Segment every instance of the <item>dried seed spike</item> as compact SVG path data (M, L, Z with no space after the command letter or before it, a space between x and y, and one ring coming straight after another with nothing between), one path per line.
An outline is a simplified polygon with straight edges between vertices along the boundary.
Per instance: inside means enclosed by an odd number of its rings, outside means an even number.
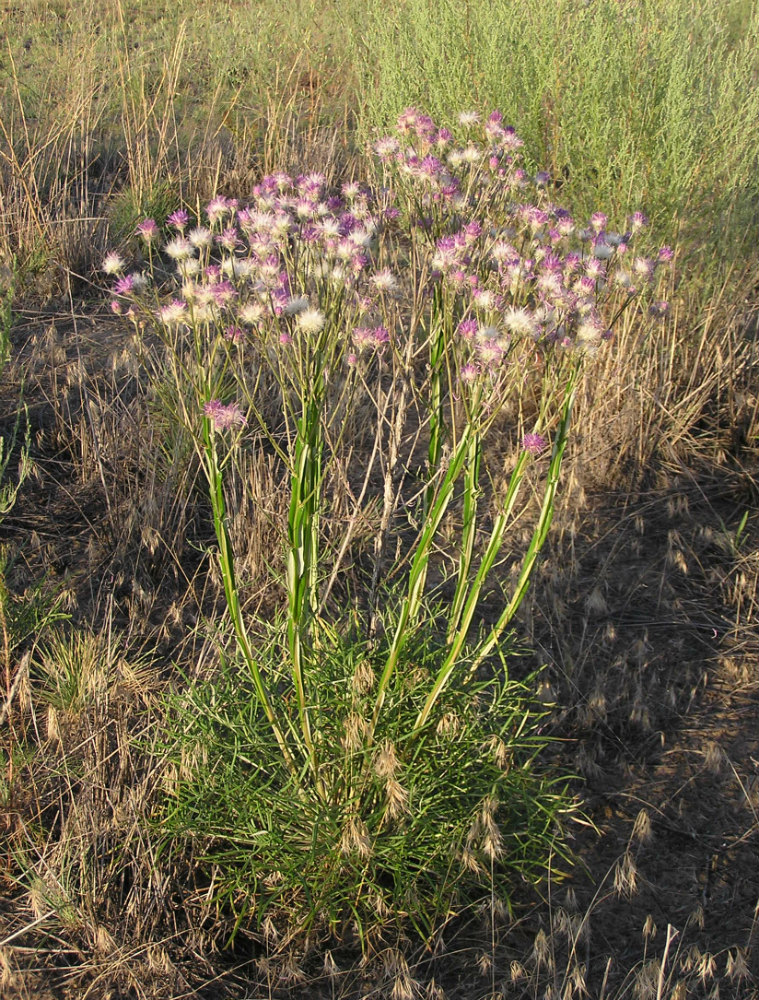
M723 768L725 761L725 757L724 752L717 742L710 741L707 746L704 758L704 767L714 775L719 775Z
M541 928L536 935L533 946L533 954L537 962L543 964L547 963L550 956L549 943L545 931Z
M276 944L279 939L279 932L270 915L266 915L261 925L264 938L268 944Z
M644 939L654 938L657 933L657 927L651 914L648 914L644 923L642 932Z
M461 728L461 721L457 715L452 712L445 713L438 723L436 730L437 735L443 738L454 738L459 732Z
M488 976L492 967L492 958L488 953L483 951L480 954L476 962L480 975L484 976Z
M349 752L356 752L362 748L368 729L367 722L363 717L353 711L347 717L344 724L344 734L342 738L342 742L345 749Z
M434 978L432 978L427 986L425 993L426 1000L446 1000L446 995L442 987L441 987L436 983Z
M623 857L619 860L615 868L614 881L615 890L620 897L631 898L635 893L637 889L637 870L634 859L630 853L626 852Z
M697 974L702 983L706 985L707 980L713 978L716 971L716 960L712 954L706 952L702 954L697 966Z
M372 690L375 682L375 674L368 660L365 659L360 661L355 670L352 680L352 686L355 693L360 696L367 694Z
M526 978L527 974L523 965L515 960L511 962L509 971L511 982L513 983L525 978Z
M740 947L736 947L735 954L729 950L726 965L726 974L730 980L734 981L736 980L740 981L749 977L749 970L744 951Z
M608 607L606 600L599 586L596 586L588 596L585 601L586 612L590 618L595 618L600 617L607 613Z
M652 826L649 814L646 809L641 809L637 815L633 827L632 834L632 838L642 844L647 844L652 840L653 834Z
M382 778L393 778L400 765L397 757L393 743L389 740L385 740L375 757L374 762L375 773Z
M397 818L402 815L408 813L408 793L395 778L389 778L385 787L387 810L389 815L393 818Z
M571 913L578 913L579 907L575 891L573 887L569 886L566 891L565 896L566 909Z
M360 817L352 816L343 832L341 840L341 852L346 855L356 853L359 857L366 858L371 855L371 842L368 829Z

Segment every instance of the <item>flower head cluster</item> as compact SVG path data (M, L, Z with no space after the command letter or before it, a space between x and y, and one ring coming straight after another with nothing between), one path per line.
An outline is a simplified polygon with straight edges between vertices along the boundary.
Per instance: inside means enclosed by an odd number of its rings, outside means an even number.
M383 164L386 180L408 207L411 224L426 236L433 271L459 312L458 333L468 346L462 351L467 380L473 372L490 373L504 361L515 341L526 340L543 350L594 351L610 334L610 322L641 292L654 286L659 266L673 257L670 248L662 247L655 256L631 253L631 245L648 225L642 212L631 215L626 232L612 231L606 213L595 211L585 225L578 224L568 211L551 200L550 177L542 171L530 179L521 163L521 140L497 111L483 122L476 113L463 113L458 120L464 136L458 145L447 132L443 137L426 116L410 107L400 116L396 135L380 139L373 148Z
M127 272L124 258L111 252L102 269L114 278L113 312L133 314L142 304L151 321L168 331L200 331L242 360L247 346L277 357L291 372L303 371L302 358L328 350L330 365L369 366L375 356L404 355L403 337L433 328L427 321L407 323L414 309L443 309L452 325L455 375L460 386L477 386L485 378L495 383L510 366L532 363L550 353L595 352L610 335L610 324L641 292L655 288L660 268L674 256L668 246L648 254L637 249L648 222L640 211L628 218L625 232L612 230L608 215L598 210L583 224L552 200L553 191L548 174L527 175L522 159L520 139L498 111L483 119L473 111L459 116L458 138L412 107L401 115L395 132L373 146L383 168L383 186L375 193L353 180L334 190L322 174L271 173L256 184L247 204L220 194L210 200L198 219L182 208L165 220L170 236L161 246L161 227L151 218L139 224L137 233L150 248L150 265L161 256L174 267L174 279L155 291L148 309L144 274ZM220 429L240 422L242 414L212 399L205 413ZM413 259L423 262L419 276L410 281L402 261L410 240L417 246ZM667 315L666 302L658 300L649 313L661 319ZM428 283L409 299L405 294L420 277ZM524 447L536 451L538 443L528 436Z

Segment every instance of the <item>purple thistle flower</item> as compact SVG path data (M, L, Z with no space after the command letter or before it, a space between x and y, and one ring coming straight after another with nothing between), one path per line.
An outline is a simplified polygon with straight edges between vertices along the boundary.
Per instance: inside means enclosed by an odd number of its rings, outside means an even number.
M649 313L652 317L662 319L669 313L669 303L663 300L652 304L649 308Z
M576 271L581 264L582 260L581 256L577 252L571 251L564 257L564 270L567 275L570 275Z
M356 327L352 333L352 341L355 347L360 351L370 347L374 344L374 331L367 327Z
M177 325L187 320L187 307L185 301L174 299L168 303L161 307L158 313L159 319L167 326Z
M412 131L416 123L419 113L416 108L410 107L402 112L398 117L396 126L398 131L402 134Z
M477 343L476 348L477 355L480 361L488 368L492 368L498 365L502 360L505 350L497 340L493 339L487 339Z
M220 307L227 306L236 298L238 293L232 284L228 281L224 280L213 285L211 289L214 301Z
M662 246L658 252L658 261L663 263L671 261L674 257L674 253L672 249L668 246Z
M633 234L648 225L648 220L642 211L635 211L630 218L630 227Z
M224 339L233 343L237 344L243 341L244 337L243 330L237 326L231 325L224 331Z
M501 138L501 144L503 148L512 151L514 151L522 147L524 144L523 140L517 136L516 132L513 126L509 125L504 128ZM524 171L520 172L524 175Z
M649 258L639 257L635 257L633 264L633 270L647 280L652 280L654 276L655 262Z
M460 322L457 329L458 334L466 340L470 340L474 338L478 330L478 324L476 319L467 319Z
M365 254L358 252L352 255L348 263L351 271L356 277L367 267L369 260Z
M239 243L239 235L236 228L232 226L226 228L219 234L215 238L216 242L224 249L233 252Z
M137 233L146 243L151 244L155 242L159 237L160 233L159 228L154 219L148 218L138 224L136 228Z
M419 138L426 141L430 141L434 139L437 133L437 127L430 116L423 114L418 114L414 126L414 130Z
M537 433L529 433L524 435L522 443L524 450L535 456L541 454L547 446L547 441L543 436Z
M585 269L587 276L595 280L605 275L605 269L601 259L595 256L585 260Z
M218 195L211 199L205 210L209 221L213 226L213 223L227 214L233 213L238 205L237 199L229 199L224 196Z
M113 289L114 293L118 295L129 295L134 289L135 282L134 275L130 274L120 277L115 283Z
M189 221L189 213L183 209L179 209L169 215L166 221L168 225L180 231L183 231Z
M225 430L237 426L243 426L246 422L245 418L237 403L224 404L218 399L212 399L205 404L203 410L205 416L211 421L212 425L215 430Z
M602 212L595 212L591 217L590 224L591 222L591 227L596 233L600 233L605 229L608 222L608 217Z
M192 256L194 251L193 245L183 236L178 236L168 242L164 247L165 253L177 261L184 260Z
M482 235L482 226L478 221L474 220L464 226L463 234L464 242L468 245L476 241Z
M612 257L614 250L600 235L593 243L593 254L596 259L601 260L607 260Z
M573 289L579 296L586 297L595 293L595 279L590 276L582 276L573 284Z
M380 160L389 160L398 152L400 147L397 139L393 137L384 137L375 143L374 147L374 151Z
M536 231L549 222L549 214L535 206L527 206L524 214L525 220L533 231Z

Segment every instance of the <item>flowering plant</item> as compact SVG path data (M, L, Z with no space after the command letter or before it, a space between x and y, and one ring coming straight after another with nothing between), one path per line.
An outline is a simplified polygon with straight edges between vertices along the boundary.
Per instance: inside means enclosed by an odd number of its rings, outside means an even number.
M532 766L541 744L528 690L496 667L551 522L582 359L604 348L620 315L653 285L668 248L650 258L631 249L646 220L636 212L624 233L613 232L600 211L583 227L552 201L548 176L528 177L522 164L519 138L496 111L482 124L474 113L460 117L460 140L413 108L401 115L396 133L376 142L377 184L331 190L322 174L266 176L246 204L217 195L197 220L180 210L166 221L172 236L159 248L157 223L148 219L137 229L148 250L148 272L126 273L122 258L111 253L103 268L116 277L112 308L158 336L161 352L143 342L143 355L154 376L176 385L176 414L191 434L208 484L226 604L249 693L236 674L192 691L179 744L215 742L217 758L176 787L176 827L226 846L211 854L257 914L275 901L316 918L414 913L429 928L475 886L540 872L566 802L561 783ZM264 447L276 455L290 484L284 559L286 606L274 631L246 616L228 518L229 471L247 450ZM483 589L503 555L529 466L544 471L543 499L513 585L494 621L477 623ZM516 445L504 487L486 490L488 438L495 428ZM361 572L360 527L369 523L373 539L369 569ZM237 817L234 824L210 803L222 797ZM346 609L348 569L361 586ZM232 707L219 717L215 708L221 691ZM245 745L245 777L237 774L240 741ZM388 566L391 539L399 539L398 557ZM432 567L444 580L431 585ZM343 585L343 610L334 594Z

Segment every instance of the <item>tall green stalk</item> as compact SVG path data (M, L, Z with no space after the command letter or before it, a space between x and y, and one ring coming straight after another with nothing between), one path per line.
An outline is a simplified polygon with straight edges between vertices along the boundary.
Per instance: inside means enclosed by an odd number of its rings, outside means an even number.
M204 464L212 507L215 532L219 549L219 560L226 601L238 645L250 674L259 701L264 711L291 774L296 775L296 766L265 686L259 665L253 653L241 608L234 565L234 554L227 526L226 507L223 492L223 476L216 445L216 438L210 418L204 416L202 429Z
M321 432L321 407L317 395L304 403L302 415L297 423L294 462L291 478L291 496L288 517L288 548L286 573L288 601L287 640L301 732L306 748L311 769L317 782L317 787L321 788L308 704L304 672L304 656L311 618L318 608L317 582L318 558L318 515L321 485L321 460L323 443Z
M474 666L478 664L490 653L513 618L521 603L528 589L533 568L547 536L552 520L562 461L568 438L572 410L575 398L578 374L576 369L571 376L566 389L562 413L553 446L552 455L539 519L532 536L512 598L499 617L486 640L478 651Z

